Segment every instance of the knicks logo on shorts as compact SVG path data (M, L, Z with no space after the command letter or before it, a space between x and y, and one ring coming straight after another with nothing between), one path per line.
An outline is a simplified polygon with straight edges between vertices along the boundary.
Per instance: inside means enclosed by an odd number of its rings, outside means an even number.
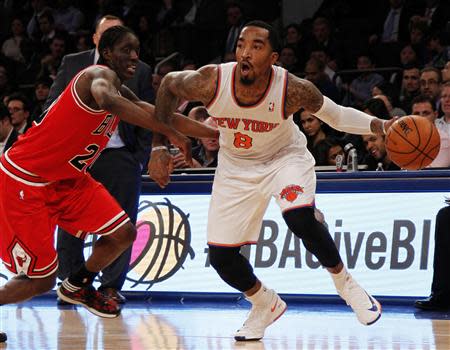
M294 202L298 197L300 193L301 194L305 192L302 186L292 184L284 188L280 193L280 198L286 200L290 202Z

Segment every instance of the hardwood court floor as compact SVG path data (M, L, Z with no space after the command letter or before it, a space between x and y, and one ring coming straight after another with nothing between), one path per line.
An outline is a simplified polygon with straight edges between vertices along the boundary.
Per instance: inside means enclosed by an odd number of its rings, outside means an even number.
M16 306L0 306L0 330L7 332L9 340L6 344L0 344L0 349L40 350L57 349L141 350L148 349L162 350L175 349L179 350L208 349L218 350L225 349L256 350L317 349L326 350L375 349L450 349L450 313L437 313L417 312L409 305L384 305L383 317L374 325L369 327L360 325L353 314L344 304L329 304L288 302L288 310L276 323L269 327L263 340L254 342L234 342L233 332L240 326L248 311L248 304L244 302L221 301L216 303L193 301L181 303L177 301L159 301L155 302L129 301L118 319L102 319L97 317L80 307L66 306L58 308L54 298L39 299Z

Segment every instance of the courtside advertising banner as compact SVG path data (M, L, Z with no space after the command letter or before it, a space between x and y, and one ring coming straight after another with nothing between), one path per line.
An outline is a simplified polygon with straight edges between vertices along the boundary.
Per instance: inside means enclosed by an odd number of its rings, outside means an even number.
M318 194L316 205L324 213L326 223L345 264L358 281L375 295L398 296L423 296L429 293L432 274L435 215L444 204L445 193L360 193ZM210 195L141 195L138 221L138 237L133 247L132 262L125 289L182 292L223 293L236 291L224 283L209 264L206 240L207 215ZM265 215L258 244L244 247L242 251L254 266L256 275L269 286L276 289L279 293L332 295L336 294L333 284L326 270L321 267L316 258L306 251L301 242L287 227L276 203L272 201ZM246 215L250 213L237 213L235 215Z
M324 214L326 224L350 273L368 290L374 295L393 296L424 296L429 294L432 277L435 215L444 205L446 193L440 192L415 193L355 193L317 194L316 205ZM141 195L137 225L138 235L133 247L130 268L123 291L136 291L220 293L237 293L221 280L209 263L206 239L207 218L210 195L168 195ZM301 242L287 227L276 203L272 200L264 217L258 244L244 247L240 251L248 257L257 275L265 284L281 293L294 294L336 295L332 281L327 272L310 253L306 251ZM90 254L94 237L89 236L86 242L85 257ZM6 279L11 277L10 273L2 266L0 276ZM238 211L235 215L249 215Z

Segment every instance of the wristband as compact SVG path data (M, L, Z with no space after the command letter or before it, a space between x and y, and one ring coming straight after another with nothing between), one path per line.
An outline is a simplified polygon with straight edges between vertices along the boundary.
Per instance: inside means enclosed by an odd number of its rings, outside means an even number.
M152 147L151 152L157 151L160 150L166 150L166 151L168 150L167 146L154 146L156 147Z

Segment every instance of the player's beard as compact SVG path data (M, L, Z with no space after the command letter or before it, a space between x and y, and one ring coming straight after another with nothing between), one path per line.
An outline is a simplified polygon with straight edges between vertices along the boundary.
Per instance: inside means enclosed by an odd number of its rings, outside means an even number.
M248 86L253 84L254 81L255 80L248 77L242 77L241 75L240 80L240 81L243 85L247 85Z

